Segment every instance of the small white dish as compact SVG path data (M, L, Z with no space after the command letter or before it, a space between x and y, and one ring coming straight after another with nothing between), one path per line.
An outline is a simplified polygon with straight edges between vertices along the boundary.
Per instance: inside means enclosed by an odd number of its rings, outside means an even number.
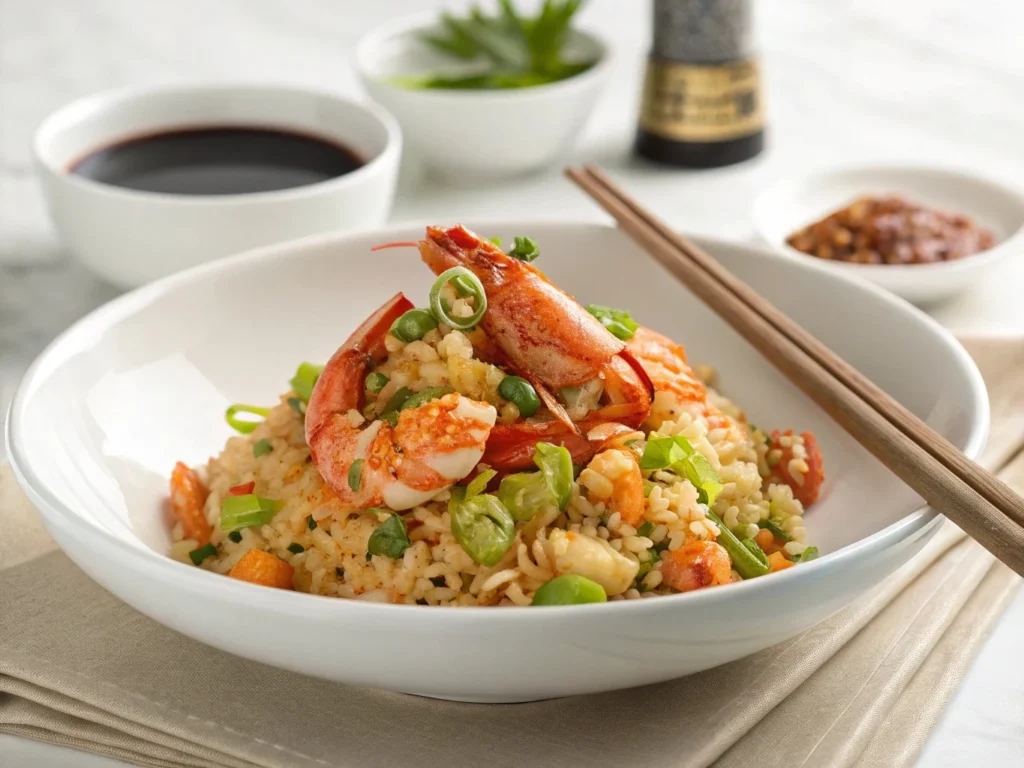
M369 252L371 245L422 237L422 229L406 226L370 233L326 236L273 247L195 268L123 296L83 319L49 346L27 373L11 405L6 436L15 473L58 544L91 577L141 612L193 638L248 658L348 684L461 700L507 702L589 693L667 680L731 661L794 636L844 606L909 559L934 532L942 519L793 386L750 346L615 228L601 225L528 221L465 222L483 234L506 238L527 232L541 244L543 255L536 265L581 300L627 307L637 319L685 343L691 359L715 366L721 387L763 428L811 429L821 445L827 476L822 497L806 517L809 538L825 553L820 559L763 579L654 599L551 608L436 608L333 599L260 587L184 565L167 557L170 525L165 513L168 474L177 459L196 466L221 449L230 432L222 415L229 402L270 402L282 390L299 360L325 360L354 327L397 289L422 302L435 278L412 251ZM754 248L701 239L710 252L969 455L976 455L987 438L988 400L976 366L949 333L911 306L863 282L847 280L799 261L770 259Z
M345 228L360 229L382 225L389 214L397 181L402 142L400 129L394 119L377 105L353 101L336 95L288 87L233 84L229 85L179 85L112 92L87 97L67 105L47 118L37 131L33 144L36 164L53 221L65 244L89 269L118 286L133 287L205 261L259 246ZM318 183L276 191L223 195L183 195L138 191L101 183L69 172L69 167L91 152L132 138L168 130L223 126L269 128L307 134L343 145L366 163L351 173Z
M784 179L763 192L754 203L752 220L760 236L780 254L844 274L863 278L913 302L924 304L939 301L961 292L1000 262L1024 251L1024 195L1008 186L966 171L908 166L874 166L817 171ZM897 194L915 202L966 215L993 231L997 245L986 251L956 260L931 264L901 265L869 265L827 261L800 252L785 243L789 235L863 196Z
M595 60L595 65L578 75L551 84L518 89L500 90L414 90L391 83L392 78L453 70L452 60L440 55L419 39L420 33L436 29L436 13L401 18L368 33L357 45L353 66L369 96L394 114L402 127L409 146L427 167L451 180L464 182L527 173L549 164L577 138L596 101L610 70L610 52L607 45L592 33L573 28L566 45L566 57L571 60Z

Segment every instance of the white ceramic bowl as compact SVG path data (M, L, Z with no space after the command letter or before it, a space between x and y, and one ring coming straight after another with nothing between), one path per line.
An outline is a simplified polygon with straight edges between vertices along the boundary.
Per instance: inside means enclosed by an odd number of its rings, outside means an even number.
M92 96L71 103L48 117L37 131L34 142L35 161L53 221L64 242L87 267L116 285L133 287L208 260L255 247L339 229L363 229L383 225L391 209L401 156L401 132L393 118L377 105L358 103L335 95L295 88L238 84L177 86L120 91ZM69 173L69 166L94 150L151 132L204 126L279 128L316 136L345 145L367 164L350 174L315 184L272 192L208 196L167 194L136 191L104 184Z
M909 300L923 304L939 301L970 288L971 284L1001 261L1021 254L1024 249L1024 195L1010 187L965 171L904 166L878 166L827 170L786 178L763 192L755 202L753 213L754 224L760 235L780 254L803 261L811 260L837 272L866 279ZM987 251L954 261L920 265L865 265L819 260L786 245L786 238L792 233L865 195L893 194L903 195L910 200L954 212L967 214L993 231L998 244Z
M517 701L600 691L666 680L728 662L794 636L851 601L919 551L941 519L723 323L616 229L592 224L465 222L484 234L506 238L527 232L542 245L540 268L581 300L629 307L638 319L685 342L693 359L716 365L724 391L738 400L759 427L814 429L824 454L827 479L822 498L806 516L810 537L825 553L820 559L772 576L725 587L653 599L555 608L433 608L332 599L259 587L180 564L164 556L170 538L164 511L169 471L176 460L201 464L231 435L222 415L230 401L268 402L282 390L299 360L325 360L356 324L397 289L423 300L434 278L412 250L369 253L372 244L422 236L409 226L368 234L332 236L273 247L197 268L126 295L88 316L54 342L31 367L13 401L7 427L9 451L18 478L58 543L86 573L138 610L187 635L251 659L346 683L462 700ZM793 262L761 258L750 248L702 239L716 256L970 455L978 453L986 437L988 402L980 374L958 343L925 315L871 286ZM254 314L252 296L271 296Z
M597 60L595 65L579 75L548 85L508 90L413 90L390 83L391 78L452 70L451 60L438 54L417 38L421 32L435 28L436 14L406 17L376 29L360 40L354 56L354 67L370 97L395 115L415 156L435 172L456 181L473 181L534 171L554 161L577 137L594 105L610 69L610 53L606 45L592 33L574 29L566 45L566 57L582 60Z

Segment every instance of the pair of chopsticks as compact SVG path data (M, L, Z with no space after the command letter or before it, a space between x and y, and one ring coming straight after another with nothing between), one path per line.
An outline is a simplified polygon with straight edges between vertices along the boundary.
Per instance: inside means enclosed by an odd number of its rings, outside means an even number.
M777 368L830 415L844 429L939 512L945 515L1017 573L1024 576L1024 500L996 477L966 457L950 443L717 262L714 258L669 228L620 189L601 170L589 165L581 169L568 168L565 174L618 221L619 227L764 355Z

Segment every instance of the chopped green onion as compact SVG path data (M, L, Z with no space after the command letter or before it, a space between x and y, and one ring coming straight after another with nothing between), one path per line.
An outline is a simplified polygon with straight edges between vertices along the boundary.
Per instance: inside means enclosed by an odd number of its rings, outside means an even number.
M370 562L372 557L372 553L369 551L367 551L365 557L366 562Z
M793 557L793 563L799 563L808 562L815 559L819 556L819 552L818 548L814 546L810 546L805 549L799 554Z
M343 568L337 567L335 569L336 578L343 579L345 575L345 572Z
M428 387L423 390L411 396L404 401L398 409L400 411L415 408L433 400L440 398L455 391L452 387Z
M584 308L593 316L600 321L603 326L619 339L625 341L631 339L639 326L626 311L600 305L588 305Z
M733 566L743 579L748 579L763 576L769 572L770 567L764 554L758 546L759 556L745 544L748 540L756 546L756 542L748 539L742 542L732 531L727 528L714 512L707 510L706 515L720 530L717 541L729 554Z
M507 254L523 262L531 262L538 258L540 254L539 247L536 241L529 237L525 236L515 236L514 241L514 246Z
M446 579L442 576L437 576L430 579L431 583L436 587L442 587L446 586Z
M424 309L415 308L406 312L395 321L390 330L391 334L401 341L407 343L421 339L431 330L437 328L438 322L430 312Z
M275 500L261 497L254 494L246 494L237 496L229 496L224 498L221 509L221 521L220 526L222 530L233 530L267 524L271 521L278 510L279 502Z
M498 473L494 470L488 470L479 474L466 486L465 495L467 499L482 493L486 489L487 485Z
M240 543L242 539L242 535L240 531L234 530L236 531L232 531L228 534L228 538L235 543Z
M189 552L189 557L194 564L194 565L198 566L207 558L217 554L217 548L211 543L207 543L207 544Z
M308 530L312 530L316 529L318 524L316 520L311 516L307 516L307 526Z
M500 247L502 245L502 241L500 237L491 237L486 239L490 242L496 246Z
M293 411L297 414L304 417L305 416L306 404L298 397L290 397L285 401Z
M406 549L411 545L403 518L398 514L392 514L389 518L379 525L370 536L368 543L367 560L373 555L385 556L394 559L401 557Z
M264 438L254 442L252 450L254 458L258 458L264 455L271 453L273 449L270 440L266 438Z
M246 419L241 419L237 418L236 414L249 414L257 416L265 417L270 413L270 408L244 404L236 404L229 406L226 410L225 417L228 424L237 431L242 434L250 434L262 422Z
M302 553L305 549L303 545L296 543L291 543L287 548L291 553L296 554Z
M655 525L650 521L645 521L637 530L637 535L639 536L648 537L653 532Z
M540 407L541 401L534 387L526 380L517 376L507 376L499 383L498 392L502 397L516 405L522 417L528 418L536 414Z
M498 562L511 546L514 538L515 524L513 517L497 497L489 494L480 494L466 499L465 489L456 486L451 489L451 496L448 503L452 534L466 553L478 564L492 566Z
M367 390L375 394L380 392L389 381L389 378L384 374L377 372L372 372L366 377L365 386Z
M785 531L780 525L769 519L768 519L758 521L759 528L769 530L774 537L786 542L792 541L793 540L792 536Z
M413 393L408 387L401 387L392 394L383 407L380 418L389 422L394 426L397 422L397 412L405 401L412 397ZM391 418L393 415L393 422Z
M347 478L350 489L354 492L359 492L361 485L361 473L364 460L362 459L355 459L352 463L349 469Z
M487 305L486 294L482 283L471 271L464 267L456 266L445 271L435 281L430 291L430 306L435 317L441 322L457 330L468 330L476 326L486 311ZM475 299L476 308L472 316L465 318L454 318L450 316L443 305L441 298L441 291L447 283L455 280L461 277L460 283L471 288L471 296Z
M316 365L305 362L299 366L295 375L290 381L291 387L302 400L308 402L317 381L325 366Z

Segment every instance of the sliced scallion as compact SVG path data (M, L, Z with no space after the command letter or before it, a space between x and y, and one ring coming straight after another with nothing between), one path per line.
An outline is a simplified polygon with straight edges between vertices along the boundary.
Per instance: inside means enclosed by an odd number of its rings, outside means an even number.
M262 420L242 419L238 418L238 414L247 414L266 418L270 411L270 408L263 407L245 404L233 404L226 409L225 416L227 423L238 432L242 434L248 434L255 430Z
M229 540L235 543L240 543L242 539L242 535L241 532L236 530L237 531L231 531L228 535Z
M476 326L485 313L487 306L486 293L480 280L468 268L457 266L444 271L437 279L430 290L430 302L431 310L436 318L450 327L459 330L468 330ZM476 307L474 313L469 317L452 318L442 302L441 293L444 286L457 278L463 290L472 289L471 295L475 300Z
M246 494L237 496L229 496L224 498L221 509L221 521L220 526L222 530L233 530L267 524L271 521L278 510L280 504L277 500L261 497L254 494Z
M264 455L271 453L273 449L270 440L266 438L264 438L255 442L252 449L254 458L258 458Z
M349 469L347 478L350 489L354 492L358 492L361 486L361 474L364 461L363 459L355 459L352 463Z
M316 529L318 524L316 520L311 516L307 516L307 526L308 530L312 530Z
M217 548L211 543L207 543L207 544L189 552L189 557L194 564L194 565L198 566L207 558L217 554Z
M303 545L296 543L291 543L287 548L291 553L296 554L302 553L305 549Z
M299 366L295 375L290 381L291 387L301 399L308 402L314 386L324 368L325 367L305 362Z

